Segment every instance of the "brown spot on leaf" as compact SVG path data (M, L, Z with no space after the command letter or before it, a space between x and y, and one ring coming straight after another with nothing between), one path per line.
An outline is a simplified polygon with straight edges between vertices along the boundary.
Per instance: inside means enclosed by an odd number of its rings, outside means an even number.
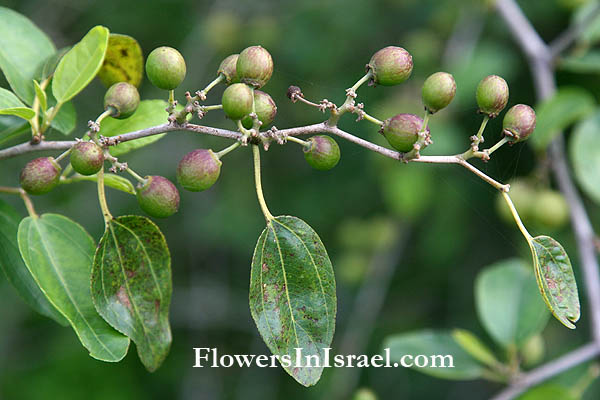
M266 263L263 263L262 266L262 271L264 272L268 272L269 270L269 269Z
M130 310L132 309L131 304L124 286L120 286L120 287L116 294L118 301L122 304L128 309Z

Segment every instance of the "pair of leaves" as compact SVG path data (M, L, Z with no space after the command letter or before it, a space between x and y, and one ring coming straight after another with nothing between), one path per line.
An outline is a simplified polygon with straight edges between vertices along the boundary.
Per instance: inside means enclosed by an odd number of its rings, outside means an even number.
M333 269L325 248L316 232L302 220L291 216L280 216L269 220L257 243L252 262L249 294L251 314L265 343L274 355L291 357L292 365L284 368L292 377L304 386L311 386L318 382L322 373L324 348L330 348L335 328L336 303L335 282ZM320 367L296 367L296 361L301 362L305 365L307 356L316 356L321 360ZM302 348L302 360L296 360L296 348Z

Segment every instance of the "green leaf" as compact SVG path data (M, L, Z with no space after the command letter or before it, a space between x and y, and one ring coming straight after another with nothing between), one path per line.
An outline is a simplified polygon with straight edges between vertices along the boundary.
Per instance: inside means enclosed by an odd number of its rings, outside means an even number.
M135 189L132 183L128 179L118 175L110 173L104 173L104 181L105 185L124 192L129 194L136 195ZM78 174L73 175L75 176L69 178L65 181L61 181L61 183L70 183L82 181L88 181L97 182L97 175L86 176Z
M46 93L41 87L37 80L34 80L34 86L36 94L36 96L38 99L40 103L42 113L43 111L44 113L47 109L47 97Z
M52 89L54 96L59 103L64 103L70 100L86 87L97 74L103 63L108 43L109 32L108 29L102 26L95 26L70 50L63 56L58 65L54 74L52 85Z
M493 339L500 344L506 347L513 345L522 345L527 339L543 330L547 323L549 316L544 303L538 294L536 281L532 269L519 259L509 259L494 264L484 269L478 276L475 283L475 297L478 316L482 324Z
M72 102L67 102L62 105L59 111L51 122L50 126L65 135L69 135L74 130L76 126L77 116L75 108Z
M150 371L157 370L168 354L172 338L168 319L168 315L172 289L169 251L165 239L156 225L147 218L140 216L122 216L110 221L95 253L92 276L92 296L97 310L114 328L130 337L136 344L139 357L146 368Z
M569 400L580 400L580 397L573 394L573 392L567 388L554 383L546 383L529 390L524 394L518 397L518 400L548 400L552 399Z
M460 380L468 380L480 378L485 368L474 359L460 346L455 341L450 333L443 331L439 332L428 330L417 331L395 335L386 338L383 345L384 349L389 348L391 360L398 363L414 363L414 358L418 355L436 355L436 368L433 363L429 361L428 366L420 368L413 365L412 368L419 372L443 379ZM447 356L451 356L453 368L444 368L440 367L443 361L445 366L451 365L450 360ZM413 359L407 358L403 359L404 356L411 356Z
M0 144L13 139L30 132L31 128L28 122L24 122L23 119L17 117L11 116L0 116Z
M27 121L31 120L35 115L35 112L31 109L27 107L17 107L13 108L9 108L1 109L0 111L0 115L11 115L16 116L23 119Z
M98 74L99 79L107 88L118 82L127 82L139 88L143 77L144 69L144 60L141 48L137 40L130 36L126 35L111 33L109 38L108 47L103 65Z
M68 326L68 322L47 299L34 280L31 274L25 265L19 251L17 240L17 230L22 217L9 205L0 199L0 266L8 280L27 304L37 312L47 317L51 318L63 326Z
M13 108L21 108L25 106L14 93L10 91L0 87L0 109Z
M564 325L571 329L576 329L573 323L578 321L580 317L580 305L576 281L573 272L569 258L563 247L555 240L548 236L538 236L531 239L530 244L532 252L537 282L542 296L548 307L556 318Z
M45 80L53 75L59 63L62 58L73 46L68 46L62 48L58 50L53 54L48 57L45 61L41 63L38 69L37 78L41 81Z
M570 140L570 149L571 160L575 177L582 189L591 199L600 204L600 111L596 113L580 123L576 128Z
M294 348L303 348L302 356L316 356L323 361L324 349L330 347L335 329L336 301L335 280L332 266L325 248L316 232L302 220L291 216L279 216L268 222L257 243L252 262L250 284L250 307L252 316L263 339L272 353L279 356L288 355L292 361L292 367L282 366L290 375L304 386L311 386L318 382L324 367L310 367L294 368L296 352Z
M53 54L56 50L49 38L28 19L24 16L8 8L0 7L0 67L12 89L26 104L31 105L35 96L33 81L40 62Z
M577 87L560 88L553 97L545 101L538 106L536 110L537 125L535 131L531 136L532 145L538 150L544 150L552 141L557 134L564 129L593 112L595 108L595 101L593 96L585 90Z
M492 367L496 366L500 364L490 349L484 344L483 344L479 338L469 331L461 329L454 329L451 334L456 343L457 343L469 354L475 359L482 363Z
M105 361L119 361L126 355L130 340L114 330L99 316L94 307L90 291L90 276L95 244L93 240L80 225L63 216L54 214L45 214L40 217L28 217L21 221L18 230L18 241L19 249L27 267L38 285L51 303L63 314L72 326L84 347L89 350L91 357Z
M580 31L577 37L578 41L584 43L589 46L594 44L600 40L600 16L597 15L590 20L586 22L592 14L596 12L597 1L589 1L578 9L573 15L573 19L570 26L581 26L585 28L583 30L577 29L577 31Z
M118 119L110 117L104 119L101 123L101 127L100 134L104 136L116 136L125 133L143 129L166 123L168 114L165 110L167 103L161 100L143 100L133 115L125 119ZM155 142L164 136L164 134L158 134L131 141L121 143L110 148L110 153L117 157Z
M592 50L581 56L570 56L565 58L560 61L558 65L560 69L576 73L591 73L595 74L600 73L600 51L596 50Z

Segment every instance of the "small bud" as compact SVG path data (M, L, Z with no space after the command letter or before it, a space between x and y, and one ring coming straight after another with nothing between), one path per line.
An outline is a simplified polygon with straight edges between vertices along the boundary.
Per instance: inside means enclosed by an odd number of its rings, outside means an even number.
M105 110L112 106L117 112L111 116L120 119L128 118L135 112L140 102L139 92L135 86L126 82L121 82L113 85L106 92L104 99L104 104Z
M412 57L408 51L400 47L393 46L389 46L380 50L373 55L367 67L367 71L372 71L373 75L371 80L371 84L377 84L385 86L392 86L406 81L410 76L412 71L413 65Z
M259 88L265 85L271 77L273 72L273 61L269 52L261 46L252 46L243 50L239 55L236 66L237 74L241 82L248 84L256 88Z
M294 102L295 102L296 97L304 97L302 93L302 92L301 88L297 86L292 85L290 86L289 86L287 91L286 94L287 97Z
M260 122L262 122L261 128L265 127L272 123L277 113L277 107L274 101L270 95L262 91L258 90L254 90L255 111ZM247 129L251 129L253 124L253 120L250 116L246 116L242 121L243 126Z
M161 176L146 176L147 182L143 185L138 185L137 190L137 196L138 202L143 211L152 216L158 218L163 218L171 216L178 210L180 198L178 191L171 181Z
M423 120L419 117L412 114L399 114L391 118L385 120L381 130L380 130L391 146L395 149L401 152L408 152L413 150L413 146L418 139L418 133L422 130ZM430 131L427 128L427 133Z
M149 55L146 62L146 72L149 79L153 85L161 89L168 90L172 90L179 86L185 77L186 73L186 65L183 56L174 48L164 46L154 49Z
M217 71L217 74L222 74L225 78L227 84L236 83L240 82L236 70L236 66L239 54L232 54L224 59L221 63Z
M20 177L20 186L28 193L34 195L41 195L49 192L59 184L61 169L60 165L55 161L53 157L42 157L33 160L27 163L21 172Z
M517 104L508 110L503 120L503 134L509 138L512 143L523 141L527 139L534 130L536 125L536 120L535 111L529 106L522 104Z
M82 175L86 175L87 176L96 174L102 167L104 162L104 156L103 149L95 143L90 141L80 141L73 146L70 153L70 161L71 165L76 172Z
M202 191L208 189L215 183L219 176L222 163L217 156L212 150L199 149L188 153L183 157L178 166L177 171L177 178L180 185L185 189L194 192Z
M479 82L476 92L476 98L479 109L479 112L487 115L491 118L495 118L506 106L509 98L509 89L505 80L499 76L495 75L489 75Z
M253 97L252 90L249 86L243 83L235 83L226 88L222 96L222 102L223 110L227 117L233 120L238 120L243 118L252 112Z
M427 78L422 89L422 97L423 103L427 110L432 114L448 106L454 98L456 91L456 84L452 75L445 72L437 72Z
M307 162L315 169L324 171L331 169L337 165L340 159L340 150L338 145L334 139L328 136L322 135L317 135L308 139L310 145L304 148L304 155Z

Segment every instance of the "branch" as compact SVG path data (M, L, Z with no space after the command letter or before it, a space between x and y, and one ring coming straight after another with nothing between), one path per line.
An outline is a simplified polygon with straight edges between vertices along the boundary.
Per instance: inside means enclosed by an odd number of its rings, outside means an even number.
M571 26L550 43L550 52L553 58L558 56L571 45L584 30L600 15L600 4L598 4L583 20L578 23Z

